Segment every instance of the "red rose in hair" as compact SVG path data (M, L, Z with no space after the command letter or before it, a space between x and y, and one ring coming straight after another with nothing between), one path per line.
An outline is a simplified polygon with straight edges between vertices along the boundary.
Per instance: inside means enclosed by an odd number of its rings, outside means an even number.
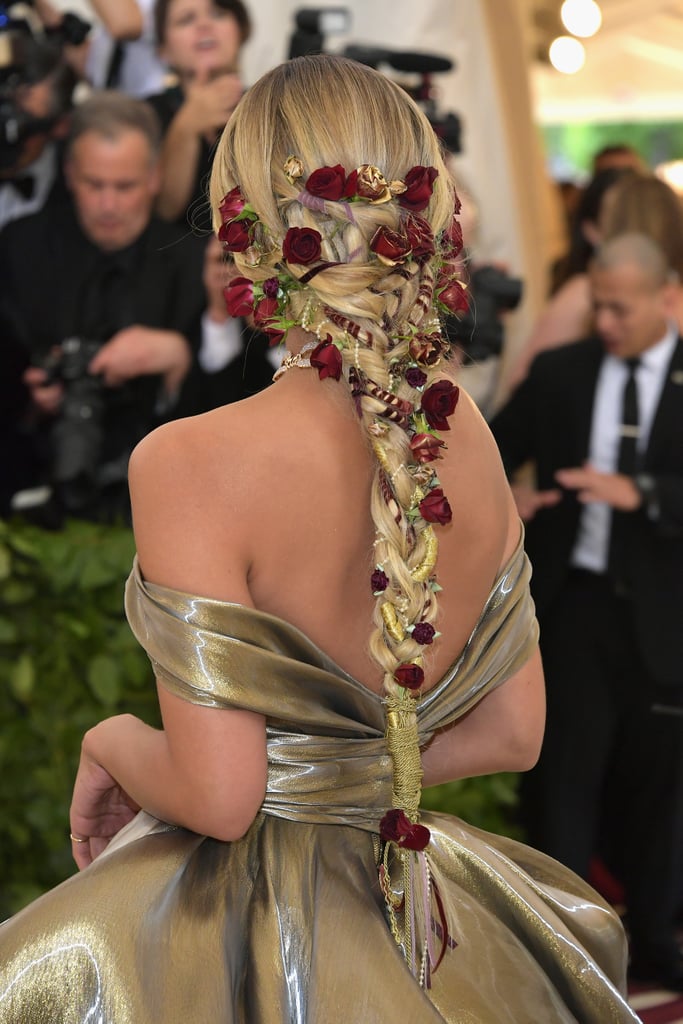
M346 173L343 167L338 164L333 167L323 167L316 170L310 175L306 182L305 187L309 193L327 200L336 201L340 199L344 193L346 178Z
M251 226L249 220L234 220L227 223L222 224L218 232L218 238L223 244L225 250L231 252L244 252L251 244Z
M417 335L412 338L409 345L409 350L411 355L416 362L429 366L437 363L441 355L443 347L441 336L436 333L426 335Z
M236 187L229 191L223 199L219 207L220 216L223 224L225 224L239 215L247 204L241 193L239 186Z
M394 266L405 261L411 250L410 244L406 236L381 225L374 234L369 246L382 262L389 266Z
M461 225L454 215L448 230L444 233L443 248L443 254L446 259L454 259L461 253L463 246L463 237Z
M424 674L423 670L420 666L410 663L402 663L394 670L394 678L398 685L410 690L416 690L420 688L424 681Z
M304 265L320 260L322 238L317 230L309 228L290 227L283 241L283 256L287 262Z
M423 387L427 380L427 374L417 367L411 367L406 371L405 378L406 382L412 387L416 389Z
M422 264L428 261L435 253L434 236L430 225L425 219L416 215L409 215L406 219L405 226L406 234L412 250L413 256L418 263Z
M413 436L410 442L411 451L418 462L423 463L430 462L442 457L439 449L446 447L443 441L435 435L426 433L421 433Z
M433 167L414 166L405 176L406 191L398 196L398 201L401 206L414 212L420 212L428 206L433 190L433 183L438 175L438 171Z
M418 643L422 645L427 645L432 644L436 633L435 629L429 622L419 622L414 627L412 631L412 638Z
M452 511L449 503L443 492L443 488L433 488L426 497L421 500L418 507L422 517L426 522L433 523L440 525L446 525L452 521Z
M394 842L400 847L417 851L424 850L430 840L430 832L428 828L419 824L413 824L403 810L394 808L385 813L380 822L380 835L383 840Z
M443 379L434 383L422 394L421 407L431 428L437 430L450 430L447 418L452 415L457 405L459 396L459 388L447 380Z
M310 358L311 366L318 369L320 380L330 377L339 381L342 370L342 357L340 351L330 340L326 340L318 345L312 352Z
M270 297L265 297L259 301L255 308L254 313L254 321L260 327L264 328L270 324L278 310L278 303L276 298Z
M375 593L383 592L389 586L389 579L382 569L376 569L371 576L371 588L374 594Z
M358 172L355 168L349 175L346 180L342 194L342 198L351 198L357 195L358 179Z
M444 277L439 279L437 286L436 297L438 301L454 314L467 312L469 308L469 300L467 291L461 283L455 278L446 278Z
M228 312L230 316L235 318L247 316L253 312L254 293L253 288L253 282L243 277L234 277L223 291Z

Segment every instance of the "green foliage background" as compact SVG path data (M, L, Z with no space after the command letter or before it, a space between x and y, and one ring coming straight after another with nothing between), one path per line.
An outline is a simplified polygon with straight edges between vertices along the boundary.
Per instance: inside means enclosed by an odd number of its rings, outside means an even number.
M547 153L551 157L562 157L580 172L590 173L593 155L606 145L626 143L632 145L642 156L649 166L654 167L659 163L683 158L683 121L671 122L649 122L593 123L579 122L544 126L542 132Z
M130 712L158 726L158 708L152 672L146 656L128 628L123 611L123 589L135 548L130 530L72 521L60 532L47 532L28 524L0 522L0 921L74 872L67 826L69 806L83 732L107 715ZM515 835L516 775L498 775L450 783L424 791L424 807L452 812L485 829Z

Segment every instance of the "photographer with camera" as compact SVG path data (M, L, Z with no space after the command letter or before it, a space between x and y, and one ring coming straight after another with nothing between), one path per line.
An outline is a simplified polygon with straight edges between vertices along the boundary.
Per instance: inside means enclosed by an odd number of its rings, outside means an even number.
M11 221L38 211L48 202L65 201L66 195L61 169L61 146L68 129L75 75L65 60L58 42L14 30L0 34L0 229Z
M48 483L59 512L102 520L128 517L126 475L128 455L139 439L160 422L181 411L180 391L198 341L205 299L202 281L202 242L192 237L183 238L179 230L154 218L152 210L159 187L159 127L153 112L142 102L110 91L95 94L74 111L64 170L74 203L15 222L0 235L0 267L3 314L18 342L30 353L32 365L24 375L33 399L30 418L37 464L35 483Z

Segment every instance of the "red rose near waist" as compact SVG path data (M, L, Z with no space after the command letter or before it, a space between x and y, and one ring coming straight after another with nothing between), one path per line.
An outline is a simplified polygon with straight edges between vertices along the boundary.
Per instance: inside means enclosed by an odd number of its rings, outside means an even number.
M403 810L394 808L385 813L380 822L380 835L382 839L396 843L400 847L417 851L424 850L430 840L430 832L428 828L419 824L413 824Z

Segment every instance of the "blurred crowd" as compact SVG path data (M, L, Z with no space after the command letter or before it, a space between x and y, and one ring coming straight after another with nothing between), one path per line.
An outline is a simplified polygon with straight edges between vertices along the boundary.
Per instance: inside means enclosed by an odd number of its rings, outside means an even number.
M0 377L0 515L19 513L45 526L58 526L68 514L109 522L128 521L127 464L131 449L151 428L170 418L195 414L254 393L270 381L276 364L263 338L252 345L254 326L229 319L222 294L230 272L212 232L206 189L214 144L244 88L239 71L239 53L250 32L249 15L241 0L92 0L93 26L43 0L36 0L35 6L11 5L0 36L0 315L4 373Z
M548 271L549 297L513 368L510 396L490 418L527 533L548 689L548 729L541 760L522 786L522 808L531 841L588 878L598 855L623 883L636 974L683 988L683 963L675 935L683 888L683 558L683 211L680 197L625 143L597 153L590 181L564 189L568 249ZM249 322L229 319L223 296L229 268L211 229L206 187L215 142L243 90L239 53L252 28L242 0L91 0L93 24L37 0L1 27L0 43L0 516L21 515L53 528L70 515L114 523L128 520L127 463L132 448L150 429L170 418L192 415L253 394L269 383L278 360ZM468 266L473 305L468 321L449 324L463 363L473 365L500 351L506 311L518 303L522 285L503 268Z

